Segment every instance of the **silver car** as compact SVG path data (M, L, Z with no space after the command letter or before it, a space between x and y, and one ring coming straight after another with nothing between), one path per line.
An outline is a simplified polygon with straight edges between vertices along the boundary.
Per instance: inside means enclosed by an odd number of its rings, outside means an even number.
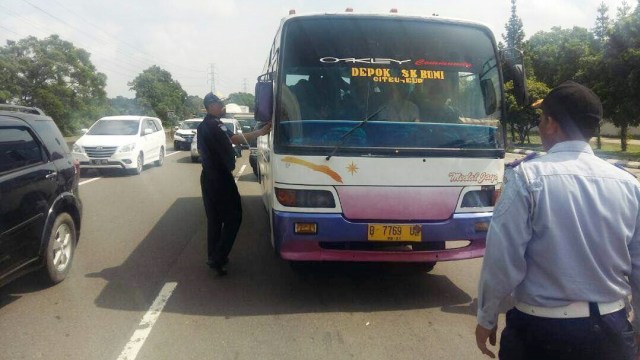
M242 130L239 122L235 119L222 118L221 121L235 134L242 134ZM190 149L191 151L191 158L192 162L198 162L200 157L197 146L197 134L195 134L192 140ZM241 157L242 155L241 151L241 147L233 144L233 148L236 154L236 157Z

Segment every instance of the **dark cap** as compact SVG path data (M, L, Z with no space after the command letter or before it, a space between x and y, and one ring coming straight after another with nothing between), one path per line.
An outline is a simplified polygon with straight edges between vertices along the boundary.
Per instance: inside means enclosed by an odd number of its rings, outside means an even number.
M565 81L550 91L543 100L539 100L533 103L532 107L542 109L546 115L551 117L559 123L563 131L568 135L572 135L576 128L587 138L592 137L594 132L601 120L603 115L603 110L601 102L598 96L588 88L582 85L572 81Z
M205 107L210 104L217 103L221 103L224 101L211 92L206 95L205 95L203 103Z

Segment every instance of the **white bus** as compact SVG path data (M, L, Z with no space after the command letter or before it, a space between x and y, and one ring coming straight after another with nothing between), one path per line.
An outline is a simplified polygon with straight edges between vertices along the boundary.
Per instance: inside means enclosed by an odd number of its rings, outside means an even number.
M285 17L277 31L265 68L256 85L256 120L273 122L273 133L258 140L258 175L271 225L271 242L282 258L294 261L373 261L422 262L430 269L438 261L474 258L484 255L485 239L494 204L502 184L504 164L504 133L502 125L505 109L501 64L493 33L485 26L470 22L431 17L343 13ZM524 79L519 65L519 82L517 98L526 101Z

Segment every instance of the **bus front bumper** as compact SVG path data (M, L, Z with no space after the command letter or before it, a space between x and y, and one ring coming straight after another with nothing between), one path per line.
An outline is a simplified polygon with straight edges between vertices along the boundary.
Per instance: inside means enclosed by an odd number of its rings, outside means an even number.
M432 262L458 260L483 257L485 249L486 229L491 218L491 213L454 214L451 219L435 222L406 222L401 224L421 225L422 233L420 242L387 242L369 241L367 235L369 224L380 224L385 222L378 221L367 223L349 221L340 214L310 214L273 211L273 222L275 245L283 259L297 261L347 261L370 262ZM295 223L317 223L317 233L312 235L308 234L295 234ZM483 231L477 231L478 224L482 224Z

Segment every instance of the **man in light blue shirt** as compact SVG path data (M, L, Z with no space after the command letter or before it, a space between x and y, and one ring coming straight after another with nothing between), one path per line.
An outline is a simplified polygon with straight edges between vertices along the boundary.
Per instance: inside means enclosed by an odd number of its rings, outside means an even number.
M633 359L636 351L635 333L627 318L625 301L630 295L635 309L640 309L640 185L632 175L596 157L588 144L602 118L602 106L597 96L583 85L568 81L553 89L539 105L542 109L538 128L547 155L523 162L506 170L504 191L495 208L487 239L487 245L479 286L476 338L478 348L489 357L496 357L487 347L487 340L495 346L499 304L511 293L517 305L507 313L506 327L502 333L499 356L503 359ZM639 326L637 316L634 320L635 327Z

